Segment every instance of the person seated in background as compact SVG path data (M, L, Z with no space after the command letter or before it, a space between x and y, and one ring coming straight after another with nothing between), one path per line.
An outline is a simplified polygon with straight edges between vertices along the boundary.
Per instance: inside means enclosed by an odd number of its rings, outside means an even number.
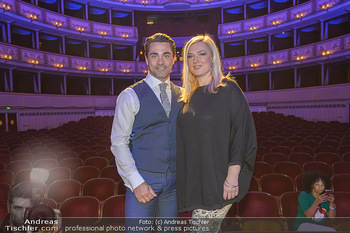
M302 185L303 191L299 194L298 199L298 210L295 223L294 224L294 230L303 231L336 231L329 227L323 226L325 222L325 217L334 218L336 215L336 206L334 202L335 199L333 194L330 193L331 185L331 180L329 176L321 172L313 171L305 174L303 178Z
M42 203L45 193L45 184L41 182L24 182L15 186L9 190L7 207L8 209L8 213L3 221L1 225L0 232L56 232L59 230L60 220L60 214L59 210L55 210L48 206Z

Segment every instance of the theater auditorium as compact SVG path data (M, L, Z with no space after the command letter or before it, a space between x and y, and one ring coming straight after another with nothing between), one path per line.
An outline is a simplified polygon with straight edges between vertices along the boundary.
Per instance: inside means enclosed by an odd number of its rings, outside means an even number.
M209 34L218 46L224 73L232 75L246 96L255 122L258 146L253 176L248 193L242 200L232 206L222 226L222 232L245 231L293 231L292 219L296 216L303 175L309 171L322 171L330 176L337 209L336 218L325 223L338 231L350 231L350 142L350 1L346 0L90 0L0 0L0 220L8 214L7 203L9 189L20 183L36 180L46 182L45 204L61 211L61 217L89 218L124 218L126 186L117 171L114 156L110 149L112 124L118 95L127 87L145 78L148 72L143 46L147 37L159 32L166 33L174 39L176 46L176 60L172 69L171 81L182 87L182 49L188 40L199 34ZM179 214L184 218L192 215L188 212Z

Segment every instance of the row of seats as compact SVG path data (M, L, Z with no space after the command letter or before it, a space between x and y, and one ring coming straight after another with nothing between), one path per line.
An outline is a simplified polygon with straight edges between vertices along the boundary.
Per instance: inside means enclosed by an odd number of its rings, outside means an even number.
M7 164L4 162L0 162L0 170L12 170L15 174L24 169L35 168L40 168L48 170L58 167L64 167L68 168L73 171L77 168L83 166L93 166L101 170L110 165L115 165L114 158L109 159L102 157L92 157L84 161L79 158L66 158L59 161L55 159L42 159L38 160L33 163L29 160L15 160L11 161ZM6 157L8 156L0 156L0 160Z
M90 196L76 196L70 197L64 200L59 206L55 200L49 198L45 198L43 202L48 205L55 209L59 208L63 217L100 217L125 217L125 194L123 195L113 195L105 199L105 200L102 204L96 197ZM0 218L4 218L8 212L7 209L7 201L3 200L0 200Z
M338 174L350 174L350 161L340 161L333 163L335 164L330 165L326 163L318 161L306 161L301 165L295 162L291 161L280 161L273 163L272 162L256 161L254 169L254 175L259 179L261 175L274 172L287 175L292 178L294 178L298 175L302 174L309 171L321 171L330 176Z
M99 151L91 150L88 148L77 146L82 151L76 152L77 148L72 148L60 147L62 151L56 152L49 151L37 153L31 152L26 152L14 153L7 149L0 149L0 156L8 157L9 159L3 162L7 163L14 160L22 160L37 161L43 159L54 159L60 161L66 158L79 158L85 161L90 158L99 157L103 157L109 160L114 157L111 151L103 146L103 150Z
M274 146L270 148L267 147L262 145L258 145L257 156L261 157L266 154L271 153L277 153L282 154L287 157L292 154L295 153L305 153L315 158L317 155L324 154L330 154L336 156L338 160L342 160L345 158L344 157L349 159L350 149L350 145L348 145L340 146L336 152L335 152L331 150L323 149L326 147L321 146L314 149L308 146L304 145L297 145L292 148L285 146L280 145Z
M256 230L263 231L268 231L275 230L280 231L287 230L292 231L293 227L294 217L296 216L298 208L298 199L299 191L292 191L290 192L286 192L281 195L280 199L276 199L273 195L263 192L250 192L239 202L234 204L229 211L228 217L253 218L260 218L258 219L243 219L243 221L253 221L257 227ZM347 207L350 206L350 192L334 192L335 199L335 203L337 206L337 218L346 218L350 217L350 214ZM346 225L339 224L338 229L336 223L335 225L336 229L341 230L345 227L349 227L348 221ZM265 221L267 220L267 224L260 225L255 223L258 221ZM247 224L243 230L249 230ZM275 221L268 219L273 217Z
M251 191L259 191L266 192L277 197L281 196L283 193L291 191L302 191L302 180L303 174L300 174L294 178L294 179L284 174L274 173L263 174L260 178L253 176L249 189ZM343 191L350 192L350 174L339 174L331 177L332 185L332 190L339 192Z
M235 220L243 222L246 228L249 226L245 222L254 222L254 218L259 218L260 222L268 219L268 223L273 225L267 225L258 227L260 231L267 230L271 230L271 227L279 226L279 231L286 229L288 230L292 230L292 224L297 213L299 192L295 191L282 194L280 200L278 200L270 194L262 192L248 192L247 194L240 202L233 204L227 216L228 217L239 217ZM125 205L125 195L116 195L108 198L101 204L97 198L90 196L76 196L68 198L62 202L59 208L63 217L91 217L95 218L102 217L124 217ZM350 204L350 192L335 192L334 194L337 207L337 216L340 218L345 218L350 217L348 207ZM0 201L0 217L6 215L6 201ZM46 199L45 202L54 208L58 208L55 201L51 199ZM180 217L187 216L187 215L180 214Z
M47 197L53 199L59 204L65 200L70 197L82 195L85 196L93 196L103 203L107 198L117 194L125 194L126 190L123 181L117 182L111 179L107 178L92 178L87 181L83 184L76 180L70 179L65 179L57 180L45 187L47 191ZM4 183L0 183L0 200L7 200L8 196L8 193L11 188L10 184Z
M250 188L260 193L269 192L279 205L283 194L275 192L279 187L278 181L268 181L269 185L265 185L267 178L262 179L266 172L259 171L259 167L268 165L270 170L267 174L272 172L282 174L294 169L288 167L294 166L295 170L287 174L292 180L292 190L300 190L300 183L303 172L308 170L306 163L322 158L316 152L321 152L318 146L328 146L336 149L335 154L341 158L325 165L331 168L329 175L339 174L335 171L335 166L346 166L346 152L342 148L346 148L349 135L350 125L337 122L310 122L291 116L285 116L271 112L252 113L256 124L258 143L258 151L254 177ZM0 134L0 158L7 158L3 166L7 170L9 164L21 158L31 162L31 167L41 163L40 159L47 159L48 165L43 162L43 167L50 168L50 174L57 170L65 170L58 167L65 167L70 169L70 176L69 183L80 183L79 192L70 197L63 197L57 201L61 208L65 200L83 197L85 186L92 177L85 176L85 180L77 181L79 176L74 174L79 168L87 165L87 161L96 160L95 157L102 158L97 160L102 162L103 166L98 163L89 164L100 170L105 169L107 158L109 167L115 163L113 155L109 149L110 145L110 133L113 117L89 117L76 122L70 122L55 129L31 130L21 132ZM55 184L63 182L55 179L67 178L67 172L63 172L64 176L52 175L48 182L48 190ZM125 186L115 178L113 182L118 182L114 194L125 192ZM11 184L15 184L21 181L21 177L27 177L19 174L17 179L17 174L22 168L13 173ZM235 212L235 205L237 208L235 215L239 214L238 208L235 204L230 212ZM288 164L293 161L297 166ZM335 156L323 156L327 158ZM105 199L107 197L101 197L101 200ZM346 184L341 187L350 186ZM334 186L335 191L339 190ZM307 151L302 151L305 147ZM84 168L80 170L89 170ZM268 186L272 187L270 191ZM123 191L117 190L123 188Z
M49 169L48 171L34 168L23 169L19 171L15 174L12 170L0 170L0 182L7 183L11 185L15 185L25 181L38 177L42 180L47 184L50 184L55 181L61 179L74 179L80 182L80 183L84 183L88 180L94 178L109 178L117 182L121 181L121 178L118 173L115 165L112 165L105 167L101 170L94 166L77 166L72 172L70 168L62 167L57 167Z

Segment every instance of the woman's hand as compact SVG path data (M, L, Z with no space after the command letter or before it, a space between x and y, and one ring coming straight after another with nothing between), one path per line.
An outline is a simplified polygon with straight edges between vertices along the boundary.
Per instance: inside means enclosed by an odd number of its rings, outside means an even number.
M318 206L319 205L323 203L328 201L328 196L325 194L321 194L323 195L319 195L316 199L315 202Z
M229 200L235 198L237 195L238 197L239 190L239 186L238 181L240 170L240 166L238 165L233 165L228 167L228 173L223 185L223 199L225 200Z
M229 200L235 198L237 195L238 197L239 189L238 181L236 185L230 184L226 179L224 183L223 199L225 200Z
M335 199L333 194L328 194L327 196L328 200L330 203L334 203Z

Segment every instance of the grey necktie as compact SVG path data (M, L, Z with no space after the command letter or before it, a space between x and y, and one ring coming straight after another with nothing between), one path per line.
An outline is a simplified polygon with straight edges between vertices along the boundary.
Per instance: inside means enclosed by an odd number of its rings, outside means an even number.
M166 83L161 83L160 85L159 83L160 89L160 97L162 105L166 113L166 114L168 118L170 113L171 107L171 106L168 96L166 92L166 88L168 84Z

